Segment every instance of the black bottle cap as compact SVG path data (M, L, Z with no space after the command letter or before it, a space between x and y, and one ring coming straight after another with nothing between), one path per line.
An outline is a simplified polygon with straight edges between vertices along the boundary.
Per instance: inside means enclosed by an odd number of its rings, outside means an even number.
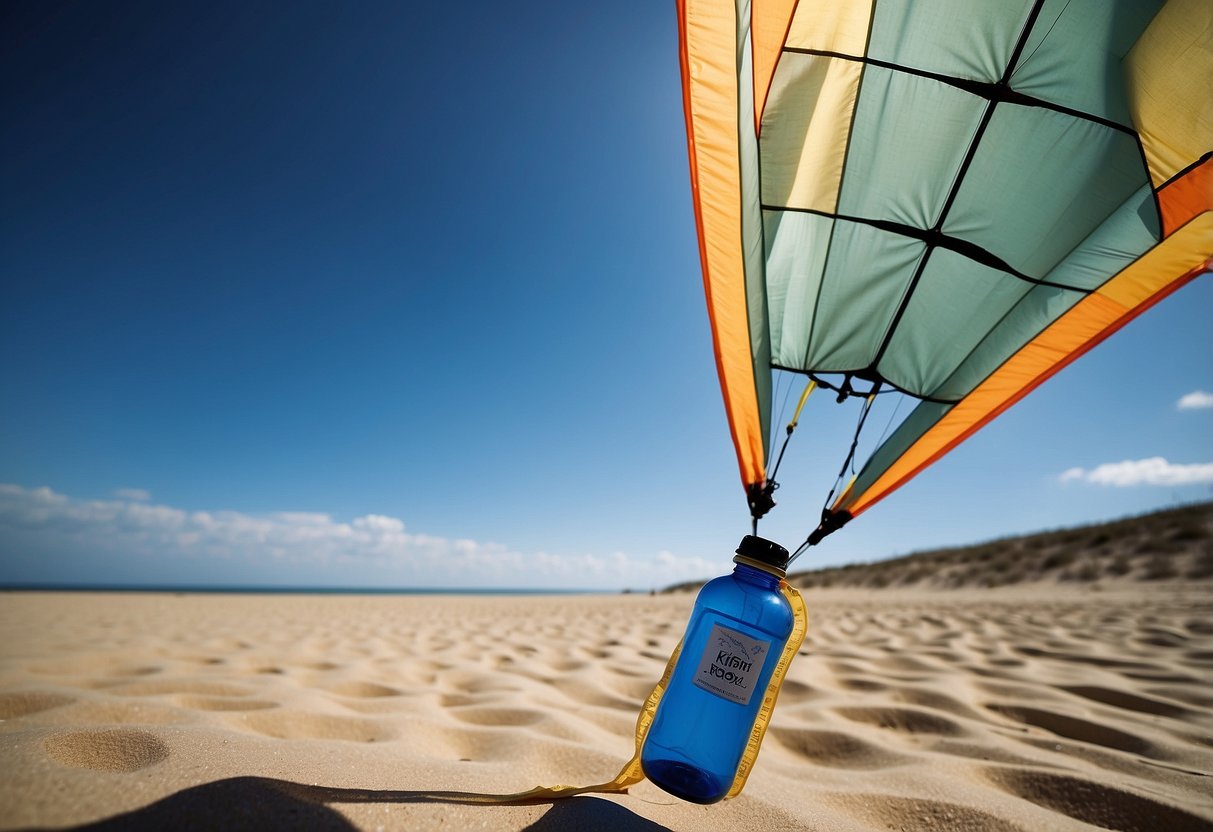
M789 552L782 546L772 541L753 535L745 535L736 550L737 555L768 565L782 572L786 569L789 559Z

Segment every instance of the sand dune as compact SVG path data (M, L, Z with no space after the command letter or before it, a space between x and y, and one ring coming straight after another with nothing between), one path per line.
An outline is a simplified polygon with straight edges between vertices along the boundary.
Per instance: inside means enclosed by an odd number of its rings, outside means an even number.
M1070 584L1116 584L1163 581L1213 581L1213 503L1205 501L1113 521L999 539L972 545L920 552L896 558L798 573L790 577L800 587L862 587L866 588L905 587L934 588L993 587L1046 581Z
M857 562L848 565L795 572L788 577L799 589L848 587L871 589L897 588L944 589L1006 586L1040 582L1071 584L1127 584L1145 582L1186 582L1213 581L1213 502L1200 502L1107 522L997 539L971 545L915 552L904 556ZM665 592L697 591L703 580L669 586Z
M742 797L710 808L683 803L645 782L627 794L512 806L472 805L476 794L513 792L541 784L601 782L631 755L634 715L680 635L692 596L538 597L380 597L10 593L0 596L0 761L0 824L5 828L611 829L1012 830L1210 830L1213 824L1213 593L1205 583L1187 586L1150 584L1100 592L1064 586L942 592L815 590L805 594L813 617L804 650L792 668L758 765Z

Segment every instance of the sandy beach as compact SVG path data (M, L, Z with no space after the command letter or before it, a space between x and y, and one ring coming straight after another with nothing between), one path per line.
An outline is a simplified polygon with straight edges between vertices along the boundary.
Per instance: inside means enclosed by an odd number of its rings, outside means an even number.
M75 593L6 593L0 597L0 824L5 828L341 829L862 830L1209 830L1213 821L1213 585L1197 583L1100 588L1044 584L991 590L813 590L805 593L811 616L809 636L791 671L755 771L741 797L709 808L681 802L646 782L623 794L518 805L479 805L476 795L608 780L631 755L635 715L679 637L694 596L356 596Z

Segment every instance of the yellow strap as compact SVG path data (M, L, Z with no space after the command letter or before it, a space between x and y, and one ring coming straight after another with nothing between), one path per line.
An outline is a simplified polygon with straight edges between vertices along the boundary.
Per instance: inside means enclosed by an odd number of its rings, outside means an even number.
M592 786L579 787L566 785L548 787L540 786L528 791L499 797L498 802L513 802L532 799L549 799L569 797L585 793L621 793L645 779L640 763L641 752L646 736L654 718L657 707L666 689L682 648L681 640L668 661L662 676L648 696L637 718L634 756L622 768L615 778L608 782Z
M753 767L770 720L784 679L792 661L798 652L807 632L808 618L807 611L799 592L782 580L781 591L791 606L794 617L793 628L779 660L773 672L755 721L746 749L742 756L734 781L725 799L730 799L740 794Z
M810 380L803 391L788 427L790 430L794 430L797 425L801 413L810 395L815 389L817 385L816 380Z
M681 640L672 654L660 679L647 698L636 722L634 755L611 781L597 785L580 787L567 785L540 786L527 791L505 795L484 795L467 802L510 803L531 800L547 800L565 798L587 793L625 793L629 787L646 779L640 763L642 749L657 708L666 690L683 645ZM807 610L798 591L781 580L781 591L791 606L794 618L793 629L771 677L732 785L725 799L737 796L742 790L755 762L786 674L806 635L808 624Z

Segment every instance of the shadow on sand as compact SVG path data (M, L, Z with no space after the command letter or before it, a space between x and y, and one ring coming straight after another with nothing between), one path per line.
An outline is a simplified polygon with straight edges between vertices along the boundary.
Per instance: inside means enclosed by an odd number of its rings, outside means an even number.
M278 779L247 776L221 780L185 789L140 809L73 828L79 830L256 830L260 832L290 829L329 830L353 830L357 827L333 808L331 804L352 803L405 804L435 803L491 805L493 795L464 792L370 790L334 788L306 785ZM639 816L613 802L599 798L583 796L567 799L526 801L508 805L551 804L551 810L525 828L530 832L553 832L563 830L650 832L667 828Z

